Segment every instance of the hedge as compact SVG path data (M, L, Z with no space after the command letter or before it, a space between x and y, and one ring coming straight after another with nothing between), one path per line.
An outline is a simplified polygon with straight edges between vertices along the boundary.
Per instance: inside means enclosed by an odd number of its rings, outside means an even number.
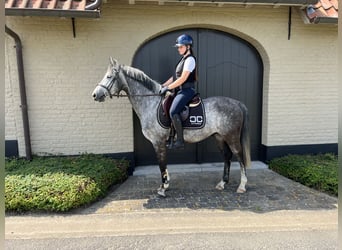
M338 157L333 154L320 154L318 155L290 155L283 157L274 159L269 163L269 167L276 172L288 178L320 191L325 192L331 195L338 196Z
M123 182L127 177L128 161L122 160L114 160L100 155L84 154L83 155L74 157L42 157L34 156L31 162L24 159L10 159L5 161L5 207L6 211L15 211L19 212L28 211L38 211L63 212L89 204L105 196L109 188L113 185Z

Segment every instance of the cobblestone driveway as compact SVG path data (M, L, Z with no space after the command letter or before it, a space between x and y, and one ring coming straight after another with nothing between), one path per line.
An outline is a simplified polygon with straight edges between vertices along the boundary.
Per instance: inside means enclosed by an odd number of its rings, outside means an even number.
M212 169L195 166L190 170L186 166L184 171L172 171L172 164L169 168L171 177L170 188L167 192L167 198L157 196L156 190L160 184L159 170L157 166L151 167L148 169L136 171L137 173L130 177L121 185L113 189L107 197L88 208L82 210L81 213L96 213L100 214L107 213L113 213L135 211L154 211L172 209L172 211L183 210L197 210L201 209L212 210L221 210L225 211L234 210L249 211L259 213L263 213L278 210L305 210L336 209L337 203L337 198L318 192L286 178L266 168L248 169L247 174L248 178L247 191L245 194L238 194L235 192L240 180L240 172L238 167L233 167L231 171L230 182L223 191L216 190L215 186L221 178L223 168L216 165ZM182 169L178 165L177 170Z

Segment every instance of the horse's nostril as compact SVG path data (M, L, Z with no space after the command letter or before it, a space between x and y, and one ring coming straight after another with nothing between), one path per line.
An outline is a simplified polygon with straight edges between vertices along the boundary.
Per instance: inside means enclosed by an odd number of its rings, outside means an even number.
M96 93L92 93L94 94L92 95L95 100L96 97Z

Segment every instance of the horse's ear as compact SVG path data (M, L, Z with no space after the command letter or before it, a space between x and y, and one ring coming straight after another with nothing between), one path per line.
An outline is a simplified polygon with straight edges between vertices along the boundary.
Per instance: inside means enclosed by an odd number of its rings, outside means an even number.
M118 61L117 60L112 58L113 57L108 58L110 59L110 63L112 67L116 67L114 66L118 65Z

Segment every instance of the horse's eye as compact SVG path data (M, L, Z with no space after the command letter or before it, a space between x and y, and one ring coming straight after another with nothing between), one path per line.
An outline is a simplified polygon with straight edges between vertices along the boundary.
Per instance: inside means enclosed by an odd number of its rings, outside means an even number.
M107 75L107 78L111 78L112 76L111 75Z

